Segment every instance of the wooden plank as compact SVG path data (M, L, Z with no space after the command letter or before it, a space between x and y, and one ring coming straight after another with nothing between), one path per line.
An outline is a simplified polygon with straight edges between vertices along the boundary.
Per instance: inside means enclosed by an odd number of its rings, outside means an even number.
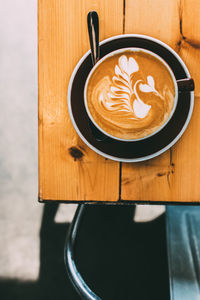
M145 162L137 163L129 163L123 164L122 171L122 187L121 196L122 200L151 201L169 201L171 191L170 186L171 177L173 170L173 166L170 165L170 152L168 151L160 156L151 160Z
M182 32L183 36L188 42L194 46L200 46L200 1L196 0L183 0L181 6L181 14L182 28Z
M148 35L157 38L166 43L172 47L175 48L180 38L180 5L178 0L156 0L152 1L146 0L125 0L125 33L135 33Z
M195 81L195 103L192 118L188 128L183 137L173 148L173 161L175 165L175 171L172 182L173 196L173 201L194 202L199 202L200 200L199 182L200 174L200 117L200 75L199 71L200 65L200 20L199 16L200 8L200 2L197 0L184 0L182 3L182 13L181 17L182 23L182 31L183 35L180 47L180 55L183 59L188 67L191 74Z
M38 34L39 52L39 198L42 200L87 200L114 201L118 200L119 194L119 163L104 159L88 148L80 139L77 135L71 123L67 109L67 88L70 76L76 64L81 57L89 48L86 20L87 14L90 10L96 10L100 18L100 40L116 34L121 34L123 30L123 0L84 0L86 1L78 0L74 1L64 0L38 0L38 18L39 30ZM78 149L80 155L79 159L74 159L69 150L72 146Z
M177 49L181 37L180 30L180 9L178 1L170 0L167 1L163 0L147 1L149 0L126 0L125 21L125 33L137 33L149 35L165 42L175 49ZM122 179L121 196L122 200L170 201L172 193L171 186L171 182L174 172L174 167L172 161L172 153L170 149L168 151L157 158L141 163L123 164L122 169Z

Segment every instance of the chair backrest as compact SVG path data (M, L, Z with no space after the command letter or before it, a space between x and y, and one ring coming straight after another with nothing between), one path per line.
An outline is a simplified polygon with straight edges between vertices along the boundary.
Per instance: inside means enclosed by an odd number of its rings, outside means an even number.
M167 235L168 257L169 267L170 289L171 299L176 300L195 300L200 299L200 226L200 207L196 206L168 206L166 209L166 223Z

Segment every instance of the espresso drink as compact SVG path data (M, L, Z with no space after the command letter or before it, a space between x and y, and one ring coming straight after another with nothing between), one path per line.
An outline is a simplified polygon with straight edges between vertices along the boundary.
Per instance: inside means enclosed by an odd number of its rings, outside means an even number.
M168 119L173 109L175 97L175 88L173 79L167 67L157 58L149 53L140 50L136 51L127 50L123 52L115 54L107 58L99 64L92 74L89 80L86 93L87 103L88 109L94 121L107 133L115 137L122 139L137 139L145 137L157 131Z

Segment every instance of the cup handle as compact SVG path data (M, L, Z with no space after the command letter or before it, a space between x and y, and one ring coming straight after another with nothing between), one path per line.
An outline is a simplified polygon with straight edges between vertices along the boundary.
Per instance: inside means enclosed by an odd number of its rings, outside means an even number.
M180 92L185 92L194 91L195 87L194 80L191 78L187 78L183 79L177 80L178 90Z

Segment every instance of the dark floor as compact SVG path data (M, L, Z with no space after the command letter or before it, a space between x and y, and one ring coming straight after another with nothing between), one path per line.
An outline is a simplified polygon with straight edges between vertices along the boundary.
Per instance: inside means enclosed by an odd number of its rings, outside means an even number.
M167 261L165 234L165 217L162 215L153 221L145 223L133 223L134 206L97 206L93 205L85 209L77 241L76 251L77 263L79 269L82 275L92 290L103 299L108 300L130 300L135 299L144 300L169 299L169 291ZM53 222L58 206L57 204L45 204L41 227L40 240L40 274L37 282L23 282L12 280L0 280L0 299L5 300L13 299L18 300L63 299L76 300L80 299L70 282L67 276L64 265L63 256L64 243L69 226L69 224L60 224Z

